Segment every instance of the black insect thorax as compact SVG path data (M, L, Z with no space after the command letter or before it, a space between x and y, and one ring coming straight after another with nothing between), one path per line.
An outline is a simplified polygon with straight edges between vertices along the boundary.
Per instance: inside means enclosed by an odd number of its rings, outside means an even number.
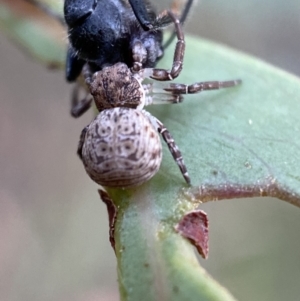
M136 39L140 40L146 49L151 49L148 54L147 60L144 64L145 67L153 67L163 52L162 47L162 30L150 31L144 31L137 20L130 6L127 1L117 0L104 0L100 1L88 0L66 0L64 8L65 18L68 28L69 41L77 57L96 66L97 69L101 69L107 65L112 65L118 62L124 62L128 67L132 67L133 63L132 52L132 45ZM151 10L150 13L155 13ZM155 53L152 52L155 48Z

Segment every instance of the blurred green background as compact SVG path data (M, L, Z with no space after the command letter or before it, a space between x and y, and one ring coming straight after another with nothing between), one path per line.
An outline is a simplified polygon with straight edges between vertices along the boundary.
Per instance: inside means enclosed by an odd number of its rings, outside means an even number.
M69 116L70 93L71 87L65 83L63 72L49 71L25 55L2 33L0 39L0 105L0 272L0 301L45 301L64 300L81 301L118 300L117 275L115 257L108 240L108 224L106 211L97 194L97 186L86 175L75 153L80 131L92 118L91 111L76 121ZM275 199L247 199L205 204L200 208L207 212L210 220L210 250L209 259L201 263L213 277L230 290L238 300L291 301L300 299L300 212L297 208ZM203 1L197 2L186 25L186 32L220 42L254 55L300 76L300 0L259 0ZM171 1L156 1L159 8L166 8Z

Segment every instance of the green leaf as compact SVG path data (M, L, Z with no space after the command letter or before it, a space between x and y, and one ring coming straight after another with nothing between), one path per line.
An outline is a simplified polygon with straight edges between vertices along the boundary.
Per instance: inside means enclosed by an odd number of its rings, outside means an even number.
M121 296L122 300L215 300L235 300L229 293L206 274L199 264L192 246L188 242L175 232L173 227L179 216L194 206L183 199L166 200L164 194L155 199L156 195L147 184L137 189L120 192L110 191L111 195L119 207L118 219L116 227L116 253L118 261L119 281ZM164 211L167 204L169 212Z
M198 264L190 244L174 231L174 227L183 216L203 202L212 200L261 196L272 196L291 203L300 207L300 167L297 159L300 155L300 143L299 139L300 121L299 117L300 107L300 83L299 79L258 60L211 42L187 37L186 42L187 48L183 72L177 82L192 83L196 81L242 79L244 84L233 88L187 96L182 104L151 107L149 111L164 122L173 135L182 153L192 180L192 188L187 187L166 146L163 161L160 171L152 180L138 188L129 190L107 190L119 207L115 239L122 300L234 300L231 296L206 275ZM162 65L167 68L171 66L172 54L169 51Z
M182 77L186 83L205 80L222 80L238 78L243 79L243 85L229 89L188 96L183 104L177 106L153 107L151 112L168 126L173 134L182 152L192 179L193 186L202 185L202 189L209 189L209 185L220 188L231 197L239 196L239 192L234 189L235 185L244 190L250 190L249 196L258 195L267 195L277 197L295 204L299 206L300 182L300 173L297 165L300 152L300 121L299 117L300 107L299 97L300 93L300 82L298 78L250 57L206 41L199 41L195 39L187 39L187 50ZM179 184L180 175L176 170L176 165L166 161L170 159L169 153L161 172L169 179Z

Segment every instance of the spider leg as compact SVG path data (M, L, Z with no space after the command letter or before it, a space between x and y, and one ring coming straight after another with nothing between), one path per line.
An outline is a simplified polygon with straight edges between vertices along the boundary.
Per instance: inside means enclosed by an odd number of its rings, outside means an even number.
M187 0L183 11L180 16L180 23L183 25L186 20L187 17L193 4L193 0ZM178 0L173 0L173 1L171 5L171 10L177 15L179 15L179 6L181 6L177 3L181 1ZM168 39L163 46L164 49L166 49L173 41L176 36L176 32L174 30L171 35Z
M78 144L77 153L81 160L82 160L82 150L85 139L85 136L88 129L88 126L86 126L82 131L80 135L79 143Z
M187 184L190 184L191 182L190 178L188 174L187 169L182 156L181 152L175 142L171 134L168 130L164 125L163 123L153 116L148 112L143 110L144 114L149 118L153 125L161 135L163 139L166 143L169 149L181 172Z
M183 94L192 94L199 93L203 91L211 90L215 90L225 88L233 87L237 85L241 84L242 80L231 80L229 81L218 81L200 82L189 85L177 83L173 83L167 85L156 82L148 84L143 85L146 97L145 106L153 104L164 104L168 103L172 104L181 103L183 100Z
M132 48L133 66L132 68L133 72L137 72L141 70L142 68L144 60L145 61L147 57L147 51L143 44L141 40L136 39L133 43Z
M81 82L79 77L76 83L72 93L71 102L71 115L75 118L77 118L84 114L91 106L93 101L93 97L88 93L89 87L92 81L93 75L92 69L88 63L87 63L83 66L82 73L84 79L84 83ZM80 100L80 90L84 90L86 94L85 94L84 98Z
M88 64L90 63L86 63L83 67L82 69L82 73L84 80L87 85L90 85L92 83L93 79L93 75L95 74L92 69L90 65Z
M172 80L177 77L180 73L182 69L183 65L183 61L185 49L185 44L183 31L180 22L176 16L170 11L168 11L168 14L171 18L175 26L176 33L177 37L177 41L173 58L173 62L171 70L161 69L156 68L150 69L145 69L148 74L149 72L149 77L150 77L156 80L163 81L168 81Z
M175 103L179 103L183 101L183 96L178 94L173 94L169 92L167 92L156 83L149 83L147 84L143 84L143 89L145 92L145 104L143 105L147 106L153 104L163 104L170 103L174 104Z
M172 136L168 130L164 125L164 124L157 120L159 126L158 130L160 134L161 134L169 149L181 172L187 184L190 184L190 178L188 174L187 169L185 164L181 153Z
M215 90L225 88L233 87L237 85L239 85L243 82L240 80L232 80L228 81L217 81L199 82L189 85L176 83L172 83L168 86L164 88L162 88L166 91L176 95L185 94L192 94L197 93L208 90Z
M82 85L78 82L77 82L72 92L71 103L71 115L75 118L77 118L84 114L91 106L92 102L93 99L91 95L87 93L85 97L83 99L79 100L80 89L81 90L82 89Z

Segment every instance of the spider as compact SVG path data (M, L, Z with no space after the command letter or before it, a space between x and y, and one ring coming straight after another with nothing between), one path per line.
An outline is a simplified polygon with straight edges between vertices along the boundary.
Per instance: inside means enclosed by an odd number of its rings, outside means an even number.
M145 77L160 81L168 81L178 76L182 69L185 48L183 32L179 21L172 12L168 12L168 16L172 19L175 25L177 37L177 41L171 70L152 68L146 68L134 73L125 63L117 63L111 66L105 67L100 71L94 73L90 65L86 64L83 69L83 74L92 97L74 104L75 108L88 108L93 98L99 111L98 116L86 127L82 131L77 152L82 161L89 176L98 184L109 187L128 187L140 185L154 176L160 166L162 158L162 148L159 133L167 145L187 184L190 184L190 178L181 153L170 133L163 123L146 111L144 107L154 103L177 103L183 100L182 94L189 94L196 93L206 90L211 90L230 87L240 84L241 80L235 80L220 82L216 81L206 82L198 82L191 85L172 83L159 88L155 82L148 84L142 84Z
M24 0L35 5L64 25L67 25L69 44L66 62L66 78L68 82L73 82L77 80L81 73L84 65L88 63L93 72L101 70L106 66L110 66L120 62L125 63L133 72L137 72L143 68L153 68L163 55L165 49L172 41L175 36L173 33L164 46L163 43L163 28L173 22L165 10L157 15L154 9L148 0L128 0L130 1L118 0L103 1L95 0L64 0L64 18L52 10L47 6L38 0ZM180 20L183 23L187 17L194 0L187 0L184 7ZM79 81L72 95L76 95L82 87ZM180 0L173 0L172 6L176 11L179 4ZM72 110L70 114L74 117L79 117Z

